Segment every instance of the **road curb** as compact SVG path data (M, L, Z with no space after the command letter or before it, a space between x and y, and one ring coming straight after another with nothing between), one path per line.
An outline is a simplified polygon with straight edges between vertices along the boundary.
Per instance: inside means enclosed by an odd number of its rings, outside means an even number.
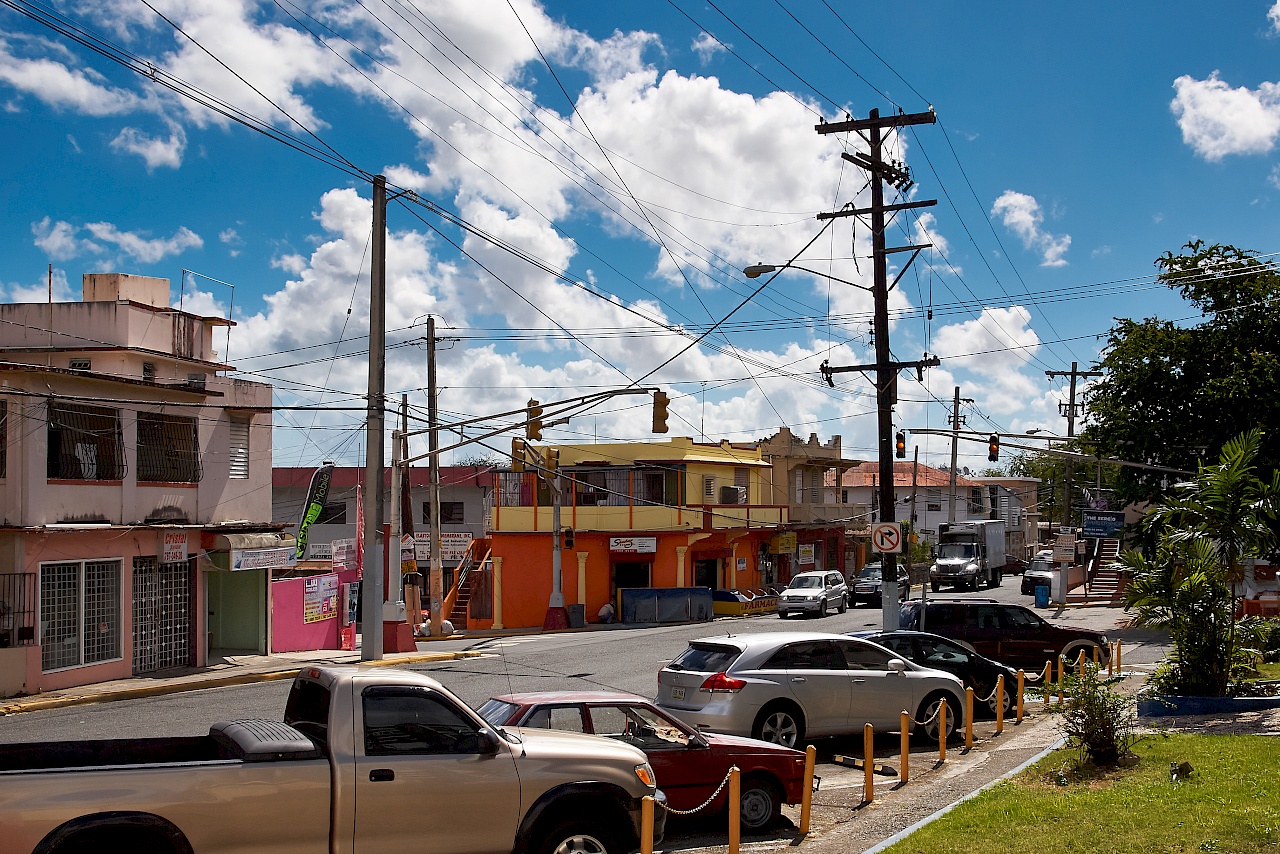
M46 697L35 696L29 699L0 705L0 717L26 712L181 693L185 692L294 678L299 672L307 667L318 666L319 662L308 662L292 668L208 677L181 682L144 686L70 696ZM352 662L363 666L384 667L433 661L450 661L481 656L480 652L461 651L445 653L424 653L374 661Z

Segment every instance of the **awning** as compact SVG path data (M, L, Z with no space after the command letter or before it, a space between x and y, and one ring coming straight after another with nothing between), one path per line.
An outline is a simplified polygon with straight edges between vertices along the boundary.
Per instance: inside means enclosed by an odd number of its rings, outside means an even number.
M218 533L213 536L213 542L208 551L229 551L235 549L252 549L279 548L292 545L296 547L296 539L293 534L280 532L260 532L256 533Z

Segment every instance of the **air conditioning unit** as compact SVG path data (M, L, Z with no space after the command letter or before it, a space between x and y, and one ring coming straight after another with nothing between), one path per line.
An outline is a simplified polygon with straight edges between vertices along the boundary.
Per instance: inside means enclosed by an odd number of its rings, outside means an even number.
M747 488L736 486L720 486L720 504L743 504L747 503Z

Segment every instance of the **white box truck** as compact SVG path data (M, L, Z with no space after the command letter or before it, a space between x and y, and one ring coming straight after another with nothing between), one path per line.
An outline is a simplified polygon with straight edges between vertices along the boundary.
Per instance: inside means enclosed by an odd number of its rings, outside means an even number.
M976 589L981 583L993 588L1000 585L1006 561L1006 529L1004 520L978 520L939 524L937 556L930 568L930 589L936 593L944 583L959 589Z

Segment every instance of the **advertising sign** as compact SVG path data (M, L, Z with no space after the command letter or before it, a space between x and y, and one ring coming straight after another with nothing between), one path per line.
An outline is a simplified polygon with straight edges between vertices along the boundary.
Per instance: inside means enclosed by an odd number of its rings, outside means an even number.
M1054 553L1053 558L1055 562L1064 563L1074 563L1076 559L1076 538L1074 534L1059 534L1055 542L1053 548Z
M610 537L609 542L609 552L626 553L656 553L657 537Z
M793 532L777 534L770 540L769 549L770 553L775 554L790 554L796 552L797 542L797 535Z
M308 549L308 558L317 560L322 559L332 559L333 554L332 543L310 543Z
M320 516L327 498L334 468L333 463L324 463L313 475L301 520L298 527L297 539L296 558L301 559L305 556L308 536L310 527Z
M440 536L441 548L441 558L444 563L456 563L462 560L474 538L470 532L442 532ZM416 543L416 557L419 564L428 564L430 560L429 540L421 536Z
M798 563L802 565L811 565L815 563L815 546L811 543L799 545L797 550L798 554Z
M303 604L303 623L312 623L336 618L338 614L338 595L339 583L336 575L330 574L305 578Z
M1124 513L1120 511L1084 510L1082 514L1082 536L1089 538L1112 538L1117 536L1124 525Z
M415 539L413 534L405 534L401 536L400 551L401 559L400 561L402 574L417 573L417 565Z
M346 570L355 569L357 565L356 554L356 542L355 538L334 539L330 544L332 554L333 570Z
M162 550L160 558L160 563L178 563L188 561L188 531L165 531L162 535Z
M232 549L231 554L231 571L239 571L284 568L291 568L296 566L297 560L295 549L291 547L255 549Z

